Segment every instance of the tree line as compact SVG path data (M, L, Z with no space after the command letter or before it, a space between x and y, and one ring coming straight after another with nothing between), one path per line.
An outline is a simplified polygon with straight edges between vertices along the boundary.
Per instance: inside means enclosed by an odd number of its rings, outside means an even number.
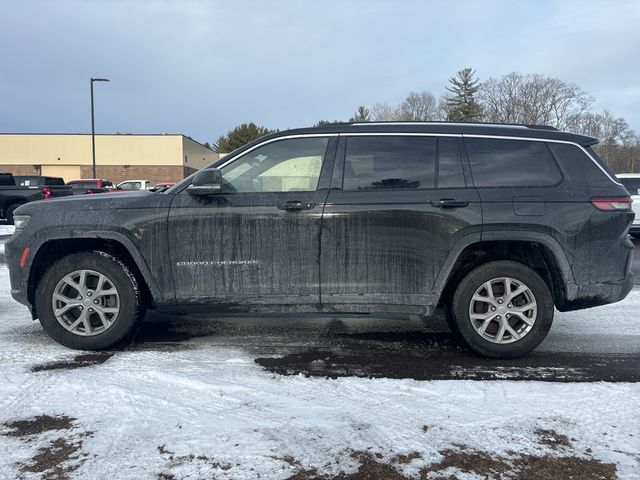
M514 124L548 125L560 130L573 132L598 138L600 142L596 149L605 162L617 173L640 171L640 135L632 129L626 120L607 111L593 112L594 98L577 85L542 74L525 74L514 72L495 78L480 81L472 68L464 68L449 78L444 94L439 97L428 91L411 91L400 104L376 103L369 107L360 105L348 122L397 121L427 121L482 122ZM247 122L219 137L212 147L215 151L227 153L261 136L276 131ZM321 120L315 126L342 122Z

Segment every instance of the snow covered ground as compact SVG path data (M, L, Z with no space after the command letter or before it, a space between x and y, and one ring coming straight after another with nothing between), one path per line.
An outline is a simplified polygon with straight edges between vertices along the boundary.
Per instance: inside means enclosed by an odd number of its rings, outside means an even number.
M325 379L275 375L257 365L252 350L223 344L214 336L184 341L179 348L139 348L83 357L50 341L25 308L10 299L7 268L0 263L0 452L0 478L155 479L196 479L311 478L343 474L345 478L365 478L366 472L375 472L371 478L421 478L506 478L518 471L523 478L593 478L640 479L640 383L562 383L527 381L427 381L354 378ZM625 302L584 312L558 314L554 329L563 335L580 328L604 336L612 329L640 338L640 291L633 291ZM63 368L66 362L79 368Z

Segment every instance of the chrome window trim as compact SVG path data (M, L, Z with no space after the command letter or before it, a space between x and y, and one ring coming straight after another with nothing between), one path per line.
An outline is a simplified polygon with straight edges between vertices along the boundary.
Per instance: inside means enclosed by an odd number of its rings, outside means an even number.
M287 139L302 138L334 137L339 136L339 133L325 133L321 134L299 134L289 135L273 138L260 143L256 145L236 156L235 156L217 167L219 169L223 168L235 161L243 157L247 154L256 149L271 143L278 141Z
M478 126L488 128L503 128L526 129L535 129L535 127L529 127L525 125L499 124L489 124L478 122L472 123L450 122L426 121L404 122L401 121L397 122L362 122L349 124L352 126L418 126L422 125L435 126Z
M419 132L369 132L347 132L343 133L339 133L341 137L366 136L417 136L440 137L454 137L461 138L463 134L458 134L442 133L444 134L427 132L423 133Z
M278 137L267 140L258 144L239 155L232 158L220 165L218 168L223 168L252 151L265 145L278 141L287 139L302 138L334 137L341 136L349 137L350 136L418 136L441 137L474 138L485 138L511 140L544 142L565 144L577 146L615 185L623 186L623 184L612 177L584 147L578 143L566 140L532 137L524 137L499 135L479 134L456 134L448 133L418 132L344 132L342 133L297 134ZM529 128L527 127L514 126L514 128ZM415 126L415 122L406 124ZM388 123L378 124L379 125L388 125ZM377 125L369 123L364 125Z
M556 143L572 145L576 146L581 149L603 173L614 183L620 186L624 185L618 181L609 174L597 161L583 146L578 143L572 141L543 138L534 138L511 136L482 135L474 134L463 134L463 138L491 138L526 141L535 141L551 143Z

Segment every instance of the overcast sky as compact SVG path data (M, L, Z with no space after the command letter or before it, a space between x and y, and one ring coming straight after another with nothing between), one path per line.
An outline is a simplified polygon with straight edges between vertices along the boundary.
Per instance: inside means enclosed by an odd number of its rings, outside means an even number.
M274 129L312 125L319 120L348 119L360 104L369 106L378 102L400 103L410 90L427 90L439 96L453 72L467 66L475 68L481 80L515 71L551 75L580 85L596 99L595 110L607 109L626 118L633 128L640 131L640 1L516 1L376 1L248 1L58 0L54 1L0 0L0 132L90 132L89 77L106 76L112 82L95 85L97 133L183 133L201 141L211 141L240 123L252 121Z

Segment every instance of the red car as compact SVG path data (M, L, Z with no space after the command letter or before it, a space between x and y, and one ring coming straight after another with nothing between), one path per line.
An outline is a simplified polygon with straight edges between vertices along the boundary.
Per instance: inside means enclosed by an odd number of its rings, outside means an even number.
M67 186L71 186L74 195L84 194L103 193L115 188L112 182L104 179L78 179L67 182Z

